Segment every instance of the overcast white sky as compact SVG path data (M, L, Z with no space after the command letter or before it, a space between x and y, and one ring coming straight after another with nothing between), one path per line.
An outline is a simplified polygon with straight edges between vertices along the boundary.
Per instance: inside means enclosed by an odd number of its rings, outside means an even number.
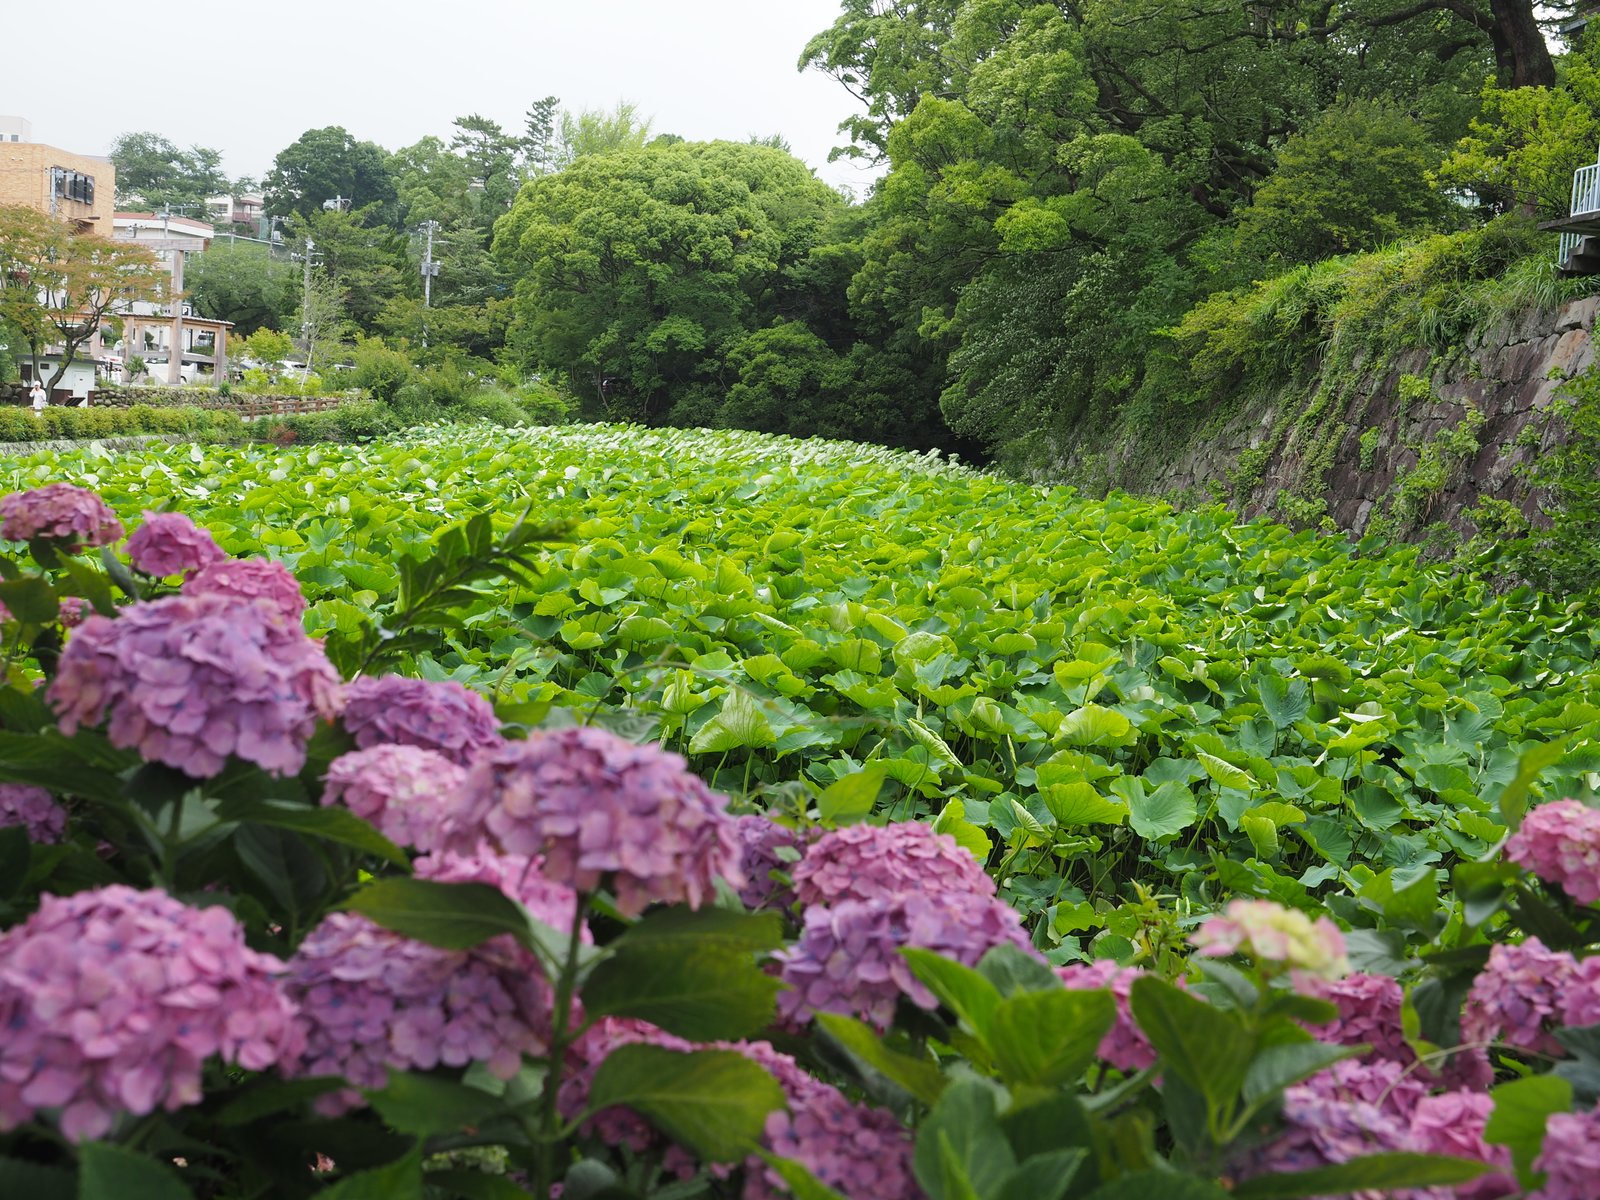
M279 151L309 128L337 125L392 150L431 134L448 138L452 119L475 111L519 132L531 101L552 93L573 111L630 101L654 118L654 130L700 140L780 133L826 181L865 193L874 175L844 160L827 164L839 122L856 111L855 102L834 80L795 68L805 43L837 17L840 0L526 0L294 0L137 8L104 0L80 0L72 6L71 32L64 35L62 7L39 0L0 0L0 112L29 118L35 140L87 154L104 154L119 133L153 131L182 146L198 144L221 150L230 175L263 175Z

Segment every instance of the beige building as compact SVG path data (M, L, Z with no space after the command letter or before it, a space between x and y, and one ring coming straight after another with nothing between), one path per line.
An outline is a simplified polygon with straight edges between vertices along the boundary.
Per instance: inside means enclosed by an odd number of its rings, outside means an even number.
M0 140L0 206L26 206L73 222L79 229L111 236L115 191L115 168L108 160L74 153L38 142Z

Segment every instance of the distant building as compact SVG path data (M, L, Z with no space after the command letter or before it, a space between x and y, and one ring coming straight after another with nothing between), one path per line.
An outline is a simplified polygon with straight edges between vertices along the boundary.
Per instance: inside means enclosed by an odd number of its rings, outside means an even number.
M258 236L265 217L263 195L251 193L207 197L206 204L208 217L215 224L236 226Z
M114 235L117 240L145 247L167 265L171 275L170 304L137 303L119 316L123 323L120 353L96 353L113 374L125 374L128 360L137 356L145 361L153 377L164 377L168 384L192 382L199 374L209 372L219 384L226 378L226 342L231 323L198 317L183 299L185 262L188 255L204 252L216 234L212 224L174 214L141 212L114 214Z
M72 222L82 231L95 230L109 237L115 192L115 167L105 158L82 155L45 144L28 141L32 127L21 117L0 118L0 131L5 131L0 141L0 206L25 206Z

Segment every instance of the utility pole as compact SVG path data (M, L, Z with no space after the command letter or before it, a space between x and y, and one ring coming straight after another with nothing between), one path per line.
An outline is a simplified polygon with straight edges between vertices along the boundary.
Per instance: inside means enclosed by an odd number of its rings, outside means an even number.
M309 371L309 364L313 348L313 334L311 318L311 295L314 240L307 234L305 241L303 279L303 296L302 335L305 342L305 360L302 371L301 390L303 394Z
M439 265L433 261L433 245L435 233L439 227L437 222L430 219L422 224L427 238L425 254L421 267L424 283L424 307L431 307L431 279L439 273Z

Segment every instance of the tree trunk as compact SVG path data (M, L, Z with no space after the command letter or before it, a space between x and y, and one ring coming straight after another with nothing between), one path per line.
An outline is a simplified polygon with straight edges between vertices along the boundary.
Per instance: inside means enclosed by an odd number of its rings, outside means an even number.
M1549 87L1555 84L1555 69L1549 50L1535 16L1533 0L1489 0L1494 25L1491 35L1496 58L1498 81L1502 87L1517 88L1535 86Z

